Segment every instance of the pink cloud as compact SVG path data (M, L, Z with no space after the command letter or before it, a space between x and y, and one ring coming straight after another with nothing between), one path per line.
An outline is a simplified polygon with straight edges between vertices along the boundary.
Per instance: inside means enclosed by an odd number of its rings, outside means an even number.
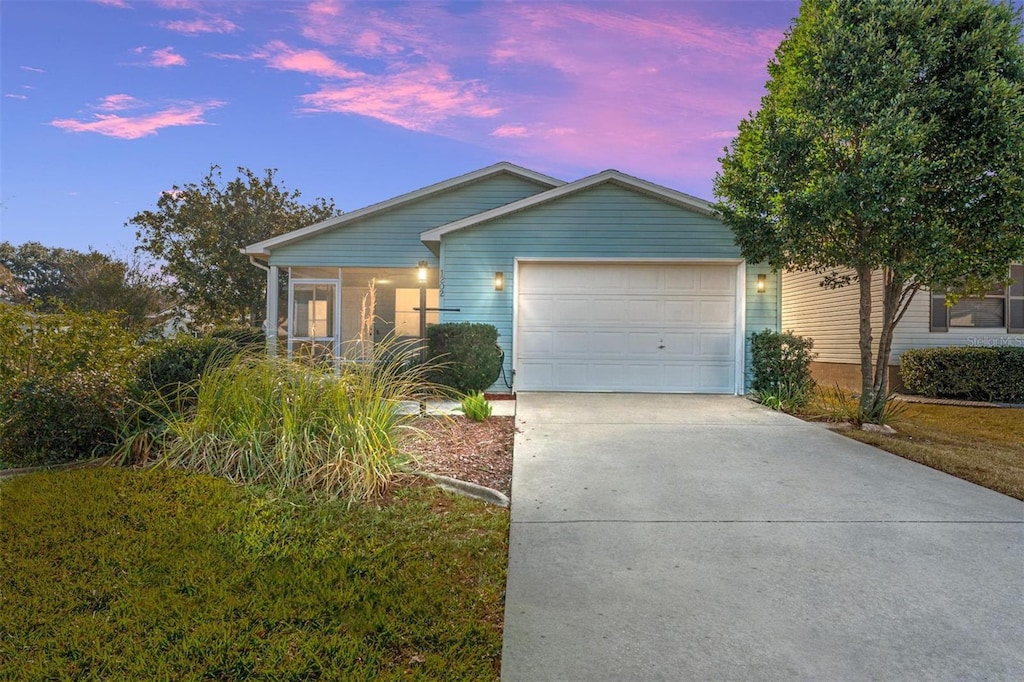
M28 96L20 94L7 93L7 94L3 95L8 98L20 100L27 100Z
M103 111L117 111L135 108L141 105L141 102L132 96L125 94L116 94L103 97L100 101L94 108Z
M124 9L130 9L130 5L124 0L92 0L97 4L119 8Z
M268 45L266 50L255 55L265 59L270 67L280 70L295 71L332 79L351 79L366 75L361 72L349 69L342 64L335 61L322 52L315 50L293 50L280 41L274 41Z
M505 124L494 129L490 134L495 137L504 138L520 138L527 137L531 134L525 126L512 124Z
M203 33L214 33L221 34L235 32L239 27L231 21L221 17L209 17L207 18L199 18L187 21L183 20L163 22L160 26L172 31L188 35L197 35Z
M454 80L446 68L436 65L428 65L388 75L368 77L349 87L327 87L302 97L307 106L303 111L351 113L370 117L411 130L431 130L447 120L457 117L490 118L500 113L500 109L485 102L486 89L476 82Z
M37 73L45 73L47 72L43 69L30 66L20 66L21 70Z
M131 117L105 113L96 113L92 120L56 119L49 123L55 127L71 132L90 132L121 139L135 139L156 134L161 129L169 127L208 125L203 116L208 110L222 106L224 102L214 101L199 103L188 102L172 106L153 112ZM115 98L113 102L124 102L125 95L114 95L103 99L95 108L110 111L110 97ZM138 102L133 99L133 106Z
M160 49L154 50L151 56L150 65L158 67L185 66L188 63L184 57L174 52L173 46Z

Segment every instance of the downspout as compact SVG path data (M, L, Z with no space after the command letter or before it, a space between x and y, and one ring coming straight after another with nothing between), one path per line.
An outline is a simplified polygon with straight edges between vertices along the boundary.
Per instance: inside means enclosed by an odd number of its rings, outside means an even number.
M248 256L250 264L266 272L267 276L266 301L266 317L264 321L265 338L268 356L277 356L277 326L276 322L278 317L278 288L277 284L278 274L278 266L266 266L257 261L253 255Z

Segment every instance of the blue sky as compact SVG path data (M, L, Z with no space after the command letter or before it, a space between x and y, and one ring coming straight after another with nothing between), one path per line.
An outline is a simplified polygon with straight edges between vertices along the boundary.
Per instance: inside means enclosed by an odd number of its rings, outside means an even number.
M0 240L128 254L136 241L126 222L134 213L154 207L160 193L173 185L200 180L215 163L231 178L237 166L278 169L278 179L307 198L330 197L346 212L505 159L569 181L612 167L710 200L717 160L742 117L758 106L766 76L765 66L800 4L788 1L632 2L411 2L131 0L2 0L0 10Z

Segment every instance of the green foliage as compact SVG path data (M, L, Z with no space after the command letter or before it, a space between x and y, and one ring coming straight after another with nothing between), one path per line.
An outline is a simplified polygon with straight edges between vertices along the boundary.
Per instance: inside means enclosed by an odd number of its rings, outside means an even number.
M898 420L904 414L908 407L907 403L899 401L894 393L887 395L885 400L877 404L872 411L866 412L858 396L852 394L836 385L829 389L819 389L815 407L816 416L824 416L828 421L839 422L848 422L858 426L868 423L884 425L889 425Z
M194 403L196 384L208 366L216 361L227 362L239 352L238 346L229 339L210 336L198 337L181 336L154 343L146 359L138 364L138 369L132 383L133 394L138 401L147 404L167 402L179 412Z
M417 416L402 403L423 400L436 394L425 378L430 364L409 366L409 360L418 353L413 344L377 343L370 362L345 364L339 377L330 369L312 367L282 359L244 353L236 355L229 364L208 364L196 390L194 409L185 412L153 410L163 418L159 429L147 429L156 442L138 441L138 433L128 432L116 456L121 463L134 456L157 452L168 465L225 477L238 483L271 485L278 489L305 489L318 496L368 499L384 492L406 458L398 449L398 432Z
M805 405L815 385L809 367L814 357L812 350L814 342L809 338L797 336L791 332L781 333L766 330L751 335L752 373L751 394L756 400L772 408L789 412L797 411Z
M96 449L110 444L128 398L128 382L139 351L114 314L84 313L44 314L24 306L0 305L0 460L12 465L28 465L91 457Z
M715 179L716 204L748 261L769 263L774 269L812 270L822 274L826 287L856 283L861 289L860 332L861 364L866 374L861 396L863 411L874 412L884 400L893 329L919 287L974 295L1006 281L1009 263L1024 260L1024 54L1020 9L986 0L938 0L924 4L882 0L804 0L799 15L768 67L770 78L760 111L743 121ZM873 333L871 285L878 271L882 277L882 326ZM879 348L873 359L872 340Z
M11 382L9 395L0 398L0 459L15 466L26 466L83 459L95 456L104 448L112 448L115 443L115 434L128 399L128 391L124 379L108 368L104 370L80 369L57 375L38 375Z
M909 391L932 397L943 397L1014 403L1024 403L1024 347L949 347L929 349L914 349L906 351L900 356L900 373L902 381Z
M128 223L136 228L137 250L146 252L163 263L164 274L173 280L179 298L195 308L198 320L229 321L255 325L263 318L267 275L253 266L239 250L249 245L338 215L332 200L318 199L308 206L299 202L300 192L289 190L275 181L275 169L267 169L262 177L241 166L235 179L222 184L220 168L214 165L200 182L174 186L159 198L156 210L142 211L131 218Z
M461 401L461 410L466 417L474 421L483 421L490 417L492 413L492 406L486 399L483 392L472 392L463 397Z
M497 380L501 369L501 357L497 345L498 331L493 325L478 323L462 322L437 324L428 328L428 357L439 363L433 378L438 384L451 387L462 394L486 390Z
M410 678L465 680L496 679L502 643L501 618L507 556L508 511L424 487L397 491L387 506L314 504L301 497L251 493L210 477L163 469L135 471L95 468L18 477L0 485L0 575L4 584L0 608L0 679L156 679L393 680Z
M85 253L70 249L46 247L37 242L28 242L16 247L5 241L0 246L0 297L15 303L34 303L38 310L45 312L72 310L80 312L118 312L125 328L138 329L146 324L148 315L155 313L161 308L163 293L161 283L137 262L128 263L92 250Z

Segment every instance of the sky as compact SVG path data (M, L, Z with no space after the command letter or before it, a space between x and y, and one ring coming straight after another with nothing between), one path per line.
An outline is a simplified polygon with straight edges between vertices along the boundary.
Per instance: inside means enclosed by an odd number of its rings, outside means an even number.
M175 185L200 181L215 163L232 179L240 165L258 172L275 167L279 183L302 192L303 201L327 196L346 212L504 160L569 181L612 168L709 200L721 150L735 135L739 121L759 106L771 57L800 6L797 1L689 1L379 2L239 0L220 2L201 0L0 0L0 240L129 255L137 240L127 222L136 213L154 208L160 195Z

